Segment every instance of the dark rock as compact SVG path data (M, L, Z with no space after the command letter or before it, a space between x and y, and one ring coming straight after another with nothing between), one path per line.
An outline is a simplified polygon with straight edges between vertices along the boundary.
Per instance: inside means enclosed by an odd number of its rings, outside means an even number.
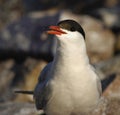
M107 7L112 8L116 6L119 6L120 5L120 1L118 0L105 0L104 2L104 6Z
M120 113L120 98L119 99L117 98L110 98L109 97L108 102L106 109L106 115L119 115ZM120 95L118 96L120 97Z
M48 60L50 60L52 55L52 48L54 41L50 38L53 38L53 36L48 36L45 32L48 28L49 25L52 25L57 23L59 18L60 13L58 12L57 14L53 15L46 15L41 18L42 17L37 17L37 18L29 16L26 16L24 17L20 20L11 24L0 32L0 58L13 57L14 57L18 59L23 59L27 56L43 57L47 57Z
M120 68L120 55L118 55L108 60L100 62L96 64L95 63L96 70L100 70L101 72L102 74L103 72L102 78L100 75L100 77L102 81L103 93L107 94L106 93L106 91L108 96L108 92L111 92L111 96L112 94L115 95L117 94L115 93L119 93L119 78ZM115 89L118 89L116 92L114 88L114 87L118 87ZM111 91L111 87L113 87L113 91Z
M20 19L20 18L23 14L23 6L21 0L1 0L0 3L0 30L6 26L8 24L19 19Z
M0 101L9 100L10 97L11 99L12 93L9 91L11 91L10 87L14 78L15 75L14 74L12 70L11 71L12 66L13 68L14 62L13 60L6 60L8 61L0 62L0 83L1 81L0 86L0 98L1 96Z
M120 33L119 33L116 40L115 45L115 49L116 53L120 53Z
M72 11L76 13L87 12L88 10L92 10L93 9L101 6L103 2L102 2L99 0L83 0L85 1L78 0L74 1L76 0L70 0L69 2L66 0L56 1L58 0L39 0L41 1L37 0L36 1L32 0L24 0L23 2L27 11L30 11L28 12L33 11L44 10L55 7L59 7L61 9L70 9Z
M91 113L87 115L119 115L120 111L119 107L120 109L120 99L114 98L110 98L102 97L100 103L97 107L97 108Z
M24 7L27 12L36 11L46 10L51 8L59 6L59 3L60 5L62 1L52 0L34 0L36 1L32 0L24 0L22 1L24 6Z
M68 2L67 0L63 0L65 1L65 7L66 7L72 11L73 12L78 14L82 13L86 13L90 11L95 11L93 10L102 6L103 2L102 2L99 0L83 0L85 1L79 0L75 0L77 1L73 0L72 0Z
M120 32L120 20L119 22L120 18L120 4L117 8L117 5L116 7L108 8L102 8L98 10L97 14L99 14L100 15L103 22L104 22L105 26L113 30L113 32L118 33Z
M120 4L117 5L113 6L115 7L105 7L99 8L94 10L93 12L89 11L88 15L90 15L96 18L97 19L101 20L104 24L104 26L112 30L115 34L120 32L120 21L119 23L120 17Z
M111 83L112 85L112 82L116 79L116 75L111 75L107 77L102 80L101 79L102 88L103 94L107 88L108 88Z
M117 74L115 79L113 81L106 89L103 94L105 96L111 98L116 98L117 100L117 97L120 101L120 74Z

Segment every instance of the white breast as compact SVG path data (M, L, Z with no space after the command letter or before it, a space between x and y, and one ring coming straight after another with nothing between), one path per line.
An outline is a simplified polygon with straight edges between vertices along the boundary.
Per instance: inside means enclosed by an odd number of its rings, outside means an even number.
M89 67L82 70L83 71L78 71L74 69L72 70L68 68L67 69L63 68L62 69L62 73L58 73L60 74L52 80L51 85L52 91L51 98L48 104L48 107L46 108L50 108L47 110L53 114L50 115L71 115L67 113L75 112L78 113L85 111L87 111L92 108L98 103L99 99L99 93L97 89L96 75ZM62 74L63 73L65 74ZM54 114L55 113L57 114Z

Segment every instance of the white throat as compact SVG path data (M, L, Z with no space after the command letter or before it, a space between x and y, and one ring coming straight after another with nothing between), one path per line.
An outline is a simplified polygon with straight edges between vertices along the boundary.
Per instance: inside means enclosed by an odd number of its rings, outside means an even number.
M76 63L78 63L79 60L81 63L81 65L88 64L89 62L89 61L86 51L86 46L83 36L78 32L66 32L69 34L65 34L58 36L57 45L56 55L55 56L54 61L59 61L67 63L69 61Z

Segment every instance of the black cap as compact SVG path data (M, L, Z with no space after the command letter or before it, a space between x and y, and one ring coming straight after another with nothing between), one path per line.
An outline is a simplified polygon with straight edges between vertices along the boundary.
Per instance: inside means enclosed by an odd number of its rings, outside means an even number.
M80 32L83 36L85 40L85 33L83 29L80 24L73 20L62 20L64 21L60 21L57 25L62 28L70 31L74 31L72 32L76 31Z

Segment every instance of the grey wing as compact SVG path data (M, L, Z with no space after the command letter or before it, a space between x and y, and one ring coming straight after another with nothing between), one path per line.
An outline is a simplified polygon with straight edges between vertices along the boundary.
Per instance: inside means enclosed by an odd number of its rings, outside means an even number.
M97 82L97 88L100 95L101 97L102 93L102 90L101 81L99 77L98 71L96 71L95 66L94 68L91 64L92 71L93 70L98 77L96 78Z
M100 96L102 95L102 89L101 82L99 78L97 78L97 86Z
M49 82L49 78L50 79L48 74L49 74L51 67L52 63L47 64L46 66L42 71L40 76L38 80L38 83L35 88L34 93L34 97L37 110L38 109L43 109L47 102L48 98L49 87L47 87L47 83Z

